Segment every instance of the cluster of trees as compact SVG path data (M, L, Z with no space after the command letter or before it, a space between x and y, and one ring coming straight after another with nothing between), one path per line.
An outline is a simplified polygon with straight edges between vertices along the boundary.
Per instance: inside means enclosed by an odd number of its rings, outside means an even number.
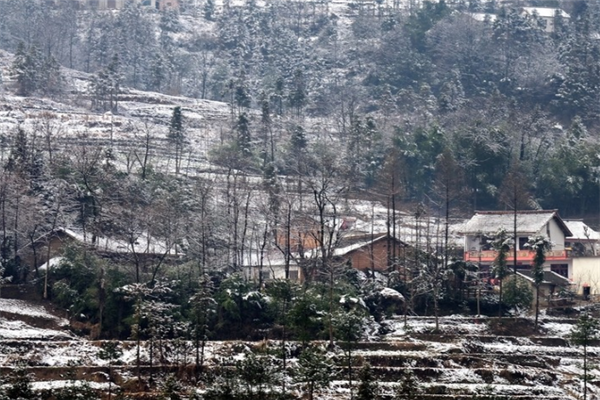
M347 335L340 342L345 354L329 352L318 344L288 345L284 342L244 349L242 357L222 359L212 370L198 370L196 375L182 381L175 376L150 369L150 382L154 381L152 374L158 372L156 387L152 388L154 395L145 394L149 398L155 398L159 400L169 400L185 398L211 400L296 399L298 393L311 400L322 391L328 389L334 379L348 380L351 398L358 400L382 399L383 391L370 365L366 362L354 359L352 353L352 343L357 340L357 336ZM67 377L70 383L61 388L45 389L37 392L32 389L32 379L23 368L16 368L13 373L0 379L0 399L34 399L47 400L96 399L101 396L86 383L76 380L73 371ZM598 340L599 330L599 320L584 312L571 330L570 338L574 344L583 347L582 385L583 399L588 399L588 382L591 380L588 347ZM428 391L410 369L405 369L394 391L392 399L403 400L416 399ZM109 385L112 381L111 365L122 355L119 342L103 342L98 357L109 361ZM484 393L472 395L472 399L487 398L494 395L492 385ZM116 399L128 399L127 393L118 388L114 394ZM199 384L206 389L200 395L195 388ZM112 399L113 393L109 386L108 399ZM355 372L358 378L353 381ZM176 342L170 345L176 347Z
M328 388L338 374L336 364L335 355L315 344L299 350L293 369L282 365L282 358L276 354L271 354L273 349L262 349L246 350L241 360L225 359L215 370L204 374L199 382L207 389L201 394L187 382L183 382L173 375L163 374L157 378L159 382L153 390L154 394L146 393L145 397L160 400L173 400L187 398L194 400L252 400L257 399L290 400L305 398L311 400ZM24 368L17 368L12 374L4 379L4 385L0 392L0 399L56 400L97 399L104 398L86 382L78 381L70 372L69 381L64 387L34 391L32 387L32 377L28 375ZM358 382L350 387L352 398L358 400L381 399L382 390L368 363L363 363L358 370ZM393 398L399 400L415 399L422 390L418 381L409 369L400 381ZM114 395L115 399L126 400L132 398L119 388ZM106 342L102 347L110 347L119 351L119 345L114 342ZM113 398L113 393L109 390L108 399ZM280 351L289 351L289 347Z
M431 196L436 162L444 154L451 157L464 173L463 187L472 195L465 208L496 208L503 178L517 163L538 206L561 209L562 215L584 215L596 211L599 204L597 142L598 46L593 29L600 17L599 6L593 2L573 2L566 5L572 18L555 17L553 33L546 32L543 19L522 15L518 9L496 7L494 2L470 1L451 6L442 1L407 10L382 2L374 9L361 2L351 3L342 16L334 14L329 2L272 2L264 8L249 0L242 7L226 4L218 10L211 1L183 5L181 15L172 10L159 13L131 4L116 14L68 9L68 1L48 9L44 2L26 3L10 0L0 18L0 34L4 48L16 53L22 41L30 59L39 52L35 65L56 65L50 60L95 74L91 87L94 109L117 111L118 94L125 86L224 101L231 105L230 144L215 156L215 162L254 172L269 169L271 174L286 174L297 167L290 155L296 154L309 143L332 139L346 159L353 190L370 190L387 183L390 175L380 174L392 162L405 199L420 202ZM32 85L28 73L14 67L23 94L51 89ZM471 12L486 12L491 16L483 21L473 19ZM50 79L52 91L61 79ZM262 110L261 121L253 110Z

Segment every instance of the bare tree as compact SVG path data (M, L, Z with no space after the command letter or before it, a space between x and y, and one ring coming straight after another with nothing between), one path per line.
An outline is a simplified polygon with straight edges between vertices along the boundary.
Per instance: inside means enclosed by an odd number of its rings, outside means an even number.
M499 194L499 201L508 208L513 211L513 269L516 274L517 268L517 253L518 239L517 235L518 225L518 210L521 209L529 208L532 202L532 197L529 190L530 186L526 177L518 161L515 161L512 165L502 183Z

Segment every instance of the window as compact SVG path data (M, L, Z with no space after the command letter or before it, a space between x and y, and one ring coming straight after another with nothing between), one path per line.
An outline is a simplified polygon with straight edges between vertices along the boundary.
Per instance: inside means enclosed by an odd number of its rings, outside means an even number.
M569 277L568 274L568 264L551 264L551 271L556 273L567 278Z
M116 0L107 0L107 8L110 9L114 9L118 8L116 6Z
M298 271L289 271L289 280L296 281L298 280Z
M261 280L269 280L270 278L270 271L262 271L261 270L260 275Z
M528 242L528 238L526 237L520 237L518 238L519 246L519 250L526 250L531 249L526 245Z

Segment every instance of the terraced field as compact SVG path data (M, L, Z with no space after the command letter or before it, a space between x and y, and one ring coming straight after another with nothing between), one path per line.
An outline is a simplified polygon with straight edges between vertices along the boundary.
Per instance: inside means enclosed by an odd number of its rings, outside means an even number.
M432 318L410 317L406 327L402 318L392 321L393 332L375 340L351 344L353 387L356 391L358 371L365 363L370 363L383 398L392 398L408 370L415 376L418 388L415 399L532 399L563 400L580 398L582 384L581 349L570 345L567 338L575 319L546 318L542 319L540 334L531 334L531 320L526 318L506 318L500 324L496 319L452 316L440 319L440 331L433 333L434 323ZM64 319L53 315L41 306L17 300L0 299L0 376L9 376L18 368L24 368L32 377L34 390L89 382L91 387L106 394L108 386L109 363L97 356L103 341L90 341L68 332ZM154 343L154 358L150 366L149 342L140 343L140 366L137 365L137 343L133 341L118 342L122 354L111 368L111 387L117 386L138 398L153 398L156 389L151 383L173 373L188 385L187 391L204 391L203 383L195 384L193 342L176 340ZM223 365L231 366L251 352L270 357L281 344L277 341L256 342L210 342L206 349L206 370L222 371ZM336 379L329 388L319 393L319 399L350 399L345 343L339 343L328 355L337 365ZM292 372L300 350L300 343L289 343L288 372ZM588 399L599 399L600 389L596 382L591 382ZM597 362L600 349L597 345L588 349L591 360ZM507 330L515 335L499 334Z

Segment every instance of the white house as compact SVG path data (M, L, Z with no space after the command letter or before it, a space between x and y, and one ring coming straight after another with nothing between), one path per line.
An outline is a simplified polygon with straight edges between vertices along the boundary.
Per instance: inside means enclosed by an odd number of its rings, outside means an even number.
M572 233L572 235L566 238L565 246L571 249L571 253L573 257L588 256L595 256L599 254L600 234L587 225L581 220L565 220L564 222Z
M566 238L566 245L571 248L572 264L572 274L569 276L573 283L574 289L577 293L586 297L600 295L600 253L599 249L600 241L600 234L580 220L566 220L565 222L571 231L573 235Z
M545 31L550 33L554 31L555 25L554 25L556 17L560 17L566 20L570 20L570 15L563 10L559 8L539 7L522 7L522 15L528 17L532 17L536 16L544 21L546 25Z
M285 259L281 251L277 250L261 252L258 250L256 251L248 251L244 256L243 269L246 279L257 282L260 281L267 281L275 279L286 279L286 264ZM288 279L292 281L302 281L302 270L294 259L290 259L289 264Z
M517 269L529 269L535 253L525 245L531 236L545 236L552 244L552 250L546 254L546 268L568 278L572 276L571 257L565 243L566 238L573 235L556 210L534 210L530 211L518 211L516 215L517 237L515 241L517 258L516 263ZM505 229L509 236L513 236L515 219L514 211L479 211L463 226L463 233L465 237L465 251L464 260L480 264L481 270L486 271L496 258L497 254L491 247L490 241L500 229ZM512 250L508 256L508 265L512 266L514 262L514 254Z

